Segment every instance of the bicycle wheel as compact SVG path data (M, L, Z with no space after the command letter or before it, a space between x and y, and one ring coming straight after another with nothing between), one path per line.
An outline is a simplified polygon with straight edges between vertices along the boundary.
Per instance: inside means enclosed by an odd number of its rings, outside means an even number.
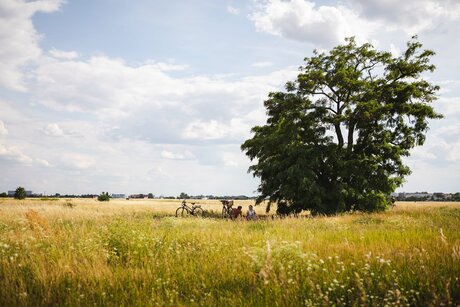
M182 207L179 207L176 211L176 217L184 217L188 216L189 213L188 210Z
M193 211L193 215L200 218L204 216L203 215L204 212L202 208L195 208Z

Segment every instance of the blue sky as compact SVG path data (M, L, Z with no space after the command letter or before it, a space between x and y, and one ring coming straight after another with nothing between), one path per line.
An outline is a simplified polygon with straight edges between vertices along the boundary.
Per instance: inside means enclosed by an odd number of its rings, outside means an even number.
M435 191L454 192L460 190L460 80L458 76L460 47L456 32L460 27L460 4L451 0L392 0L312 1L308 0L196 1L71 1L50 0L34 1L5 0L0 3L0 158L0 191L10 190L20 185L37 192L56 193L98 193L103 190L113 193L130 193L151 192L158 195L176 195L183 191L192 194L253 194L259 181L246 172L250 162L240 151L239 145L250 136L250 128L265 121L263 101L269 91L281 89L286 81L294 78L304 57L312 55L312 49L327 50L352 34L361 42L370 41L378 48L398 54L412 35L417 34L425 47L436 50L436 72L425 77L441 86L440 97L435 106L446 118L432 123L425 146L416 148L406 161L413 171L400 191Z
M250 66L255 62L275 61L281 67L291 64L298 65L289 50L296 49L297 60L305 55L298 47L303 44L293 41L288 41L265 34L254 35L254 23L246 16L251 13L249 1L231 5L218 1L178 1L167 3L163 1L137 1L128 5L123 1L70 1L58 12L51 14L38 14L33 20L39 33L46 33L40 44L46 49L78 50L83 56L99 53L112 57L120 57L135 65L149 59L164 62L174 61L178 63L186 63L191 67L186 73L223 74L236 74L241 75L255 70ZM229 13L229 7L237 10L239 14ZM276 48L282 43L285 48Z

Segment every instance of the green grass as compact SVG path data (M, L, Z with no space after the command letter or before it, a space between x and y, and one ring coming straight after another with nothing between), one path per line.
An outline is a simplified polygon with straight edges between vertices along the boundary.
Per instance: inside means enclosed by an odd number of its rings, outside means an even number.
M0 208L0 306L29 305L220 305L389 305L460 305L460 206L452 205L402 208L378 214L355 214L330 217L271 220L254 222L170 217L147 209L131 209L110 207L112 212L101 214L100 209L107 204L80 205L76 208L68 208L59 204L14 204L1 203Z

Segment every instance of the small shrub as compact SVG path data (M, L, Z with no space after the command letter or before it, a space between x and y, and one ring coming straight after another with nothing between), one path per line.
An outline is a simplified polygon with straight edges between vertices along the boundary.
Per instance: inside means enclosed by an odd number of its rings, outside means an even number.
M18 187L15 191L14 198L17 199L25 199L26 197L26 190L22 187Z
M66 201L63 205L64 207L69 208L74 208L76 205L70 201Z
M222 216L221 212L214 210L210 209L212 210L204 210L203 212L203 216L201 217L212 218L221 218Z
M97 197L98 201L108 201L110 200L110 196L109 196L108 192L102 192L102 194Z

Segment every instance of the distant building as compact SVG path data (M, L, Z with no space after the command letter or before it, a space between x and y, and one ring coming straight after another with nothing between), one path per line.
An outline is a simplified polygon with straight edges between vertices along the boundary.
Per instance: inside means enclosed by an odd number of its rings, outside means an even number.
M126 195L124 194L112 194L111 197L114 198L118 199L122 199L126 198Z
M144 199L145 195L143 194L133 194L129 196L129 198L134 199Z
M452 194L448 194L440 192L435 192L437 193L433 193L432 199L435 200L447 200L452 198Z
M432 194L425 192L416 192L414 193L406 193L406 198L426 199L430 198L432 195Z
M397 200L417 201L418 200L428 200L432 199L433 195L432 193L425 192L421 192L409 193L403 192L398 194Z
M8 196L10 197L14 197L15 193L15 191L8 191ZM29 197L33 195L33 192L31 191L27 191L26 189L26 196Z

